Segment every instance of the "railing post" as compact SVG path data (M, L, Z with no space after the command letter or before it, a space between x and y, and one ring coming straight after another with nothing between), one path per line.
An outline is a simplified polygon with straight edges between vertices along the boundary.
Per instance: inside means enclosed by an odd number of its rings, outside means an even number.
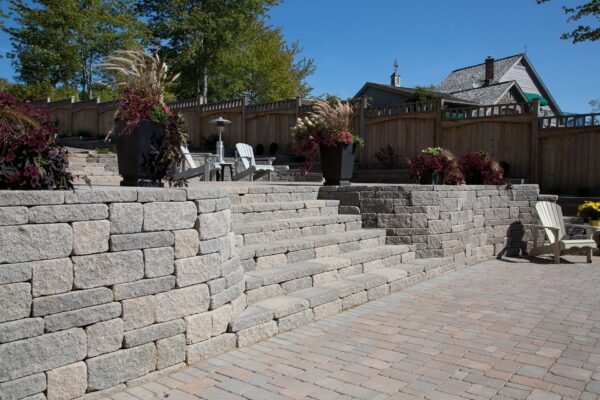
M239 142L243 143L247 143L247 134L246 130L247 126L247 122L246 120L247 114L246 110L248 105L249 105L250 101L249 97L245 96L242 97L241 118L241 122L240 133Z
M532 103L531 116L531 140L530 147L531 145L530 161L530 177L531 183L539 183L539 177L538 173L539 169L539 119L538 121L539 113L539 99L534 99Z
M360 130L359 134L364 140L365 145L359 151L359 165L364 167L366 160L366 155L364 155L367 144L367 136L368 136L366 120L367 116L368 98L364 97L360 97L359 120L359 130Z
M436 103L436 112L437 110L436 117L435 125L434 140L434 147L443 147L444 143L443 134L443 120L444 98L438 98Z

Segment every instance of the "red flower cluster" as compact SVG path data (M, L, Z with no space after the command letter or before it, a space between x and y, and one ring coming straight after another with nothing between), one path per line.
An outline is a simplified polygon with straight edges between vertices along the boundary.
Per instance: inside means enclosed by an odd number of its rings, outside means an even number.
M55 130L50 121L48 113L44 110L32 106L28 104L19 104L10 94L0 94L0 189L61 189L72 188L72 177L68 170L68 161L66 152L63 147L51 141Z
M337 135L337 141L338 143L349 144L353 144L353 137L351 133L349 132L339 132Z

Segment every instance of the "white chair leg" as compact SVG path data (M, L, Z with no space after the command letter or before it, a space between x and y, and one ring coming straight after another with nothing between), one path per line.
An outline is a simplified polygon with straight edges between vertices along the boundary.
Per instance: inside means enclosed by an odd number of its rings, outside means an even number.
M587 261L587 263L592 263L592 261L593 249L591 248L586 251Z

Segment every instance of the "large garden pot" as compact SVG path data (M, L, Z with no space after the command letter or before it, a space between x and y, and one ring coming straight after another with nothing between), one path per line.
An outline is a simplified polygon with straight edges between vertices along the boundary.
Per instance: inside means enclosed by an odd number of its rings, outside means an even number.
M141 120L138 125L134 128L130 134L122 134L123 127L117 127L117 139L116 143L119 172L123 179L120 186L136 186L159 185L165 174L156 171L152 164L152 149L160 149L164 143L165 137L165 125L148 120Z
M428 185L437 185L442 183L443 179L443 173L441 172L430 172L420 177L419 184Z
M355 157L355 145L351 144L339 144L336 146L328 146L321 144L320 147L320 154L322 173L325 180L325 185L349 185L352 177Z

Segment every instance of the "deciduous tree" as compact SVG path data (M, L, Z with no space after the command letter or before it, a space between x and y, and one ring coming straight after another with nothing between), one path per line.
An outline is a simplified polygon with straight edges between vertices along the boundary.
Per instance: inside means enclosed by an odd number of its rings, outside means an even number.
M580 24L570 32L563 33L561 37L563 39L570 39L575 43L589 41L595 41L600 39L600 26L594 26L590 24L580 23L580 21L590 18L591 20L600 21L600 0L591 0L574 7L567 6L563 6L564 13L568 15L567 22L576 22ZM538 4L547 2L550 0L536 0Z
M32 0L28 2L17 0L10 0L10 13L16 24L2 28L9 34L14 51L10 53L20 82L27 84L39 84L45 81L54 87L60 86L79 89L84 97L91 97L93 84L102 77L96 70L96 66L102 58L117 49L135 47L145 35L144 24L137 18L133 0Z

